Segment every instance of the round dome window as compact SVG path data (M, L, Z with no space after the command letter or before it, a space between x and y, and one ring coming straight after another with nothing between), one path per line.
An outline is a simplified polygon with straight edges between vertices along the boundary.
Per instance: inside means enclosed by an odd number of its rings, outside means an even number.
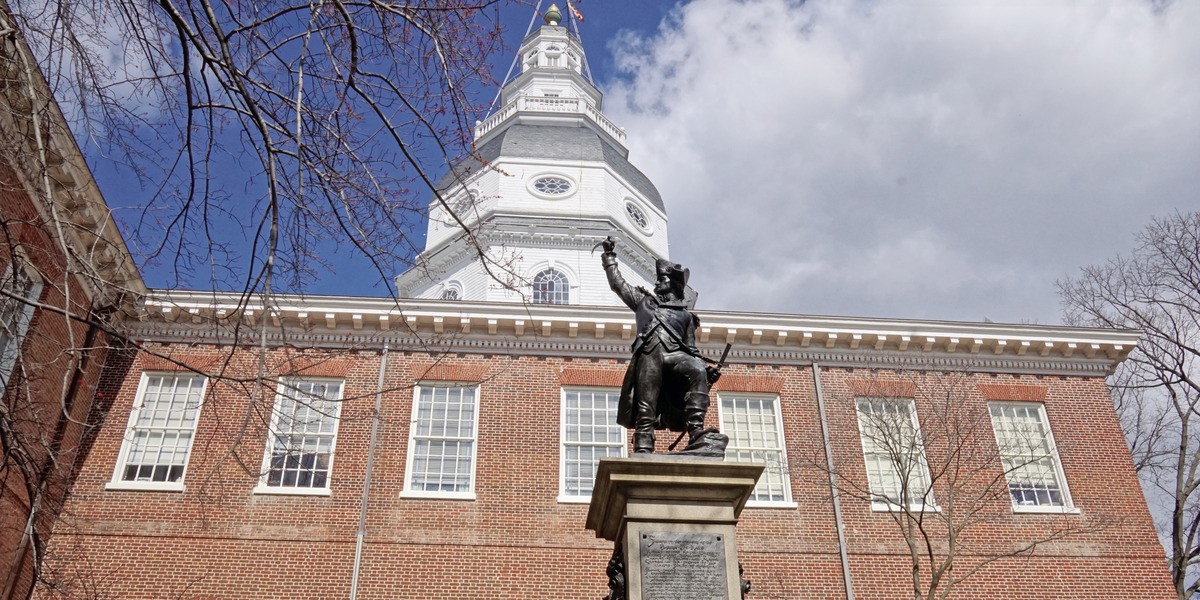
M461 219L466 218L477 205L479 194L478 190L472 189L466 194L461 196L453 203L452 207L455 213Z
M557 198L564 197L570 194L574 191L574 184L568 179L562 176L552 175L544 175L534 179L531 184L531 189L536 193L541 196L549 198Z
M652 229L650 220L644 211L631 199L627 199L625 203L625 212L631 223L646 234L650 234Z

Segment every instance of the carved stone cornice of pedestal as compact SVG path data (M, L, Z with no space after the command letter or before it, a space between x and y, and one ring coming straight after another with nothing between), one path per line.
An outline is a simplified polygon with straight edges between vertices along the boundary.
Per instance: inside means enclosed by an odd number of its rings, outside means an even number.
M620 536L625 519L650 520L658 522L691 521L701 518L708 522L732 525L736 522L765 467L764 463L746 462L726 462L722 460L659 454L652 454L624 459L600 459L585 527L596 532L596 536L613 542ZM686 515L670 507L688 506Z

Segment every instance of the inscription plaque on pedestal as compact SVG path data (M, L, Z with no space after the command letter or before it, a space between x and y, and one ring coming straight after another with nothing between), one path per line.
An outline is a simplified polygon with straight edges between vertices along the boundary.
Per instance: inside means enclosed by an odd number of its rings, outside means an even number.
M672 532L644 532L640 537L639 543L642 598L658 600L729 600L726 565L725 536L719 534Z

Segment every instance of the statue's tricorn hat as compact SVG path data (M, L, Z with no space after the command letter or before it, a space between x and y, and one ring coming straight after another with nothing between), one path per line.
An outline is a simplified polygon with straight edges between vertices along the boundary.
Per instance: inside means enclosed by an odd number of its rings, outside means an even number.
M681 265L664 259L656 259L656 276L667 275L672 285L681 293L685 289L690 273L689 269L685 268Z

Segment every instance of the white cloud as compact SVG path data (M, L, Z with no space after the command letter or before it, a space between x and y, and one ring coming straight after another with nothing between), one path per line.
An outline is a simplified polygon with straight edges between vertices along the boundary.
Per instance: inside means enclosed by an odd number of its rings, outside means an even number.
M1009 321L1059 321L1053 280L1123 250L1152 215L1200 207L1200 2L1161 6L1141 1L1057 3L861 3L772 0L696 0L680 7L652 38L623 35L610 45L625 76L607 83L606 112L630 131L631 158L658 184L671 215L672 259L691 265L702 308Z

